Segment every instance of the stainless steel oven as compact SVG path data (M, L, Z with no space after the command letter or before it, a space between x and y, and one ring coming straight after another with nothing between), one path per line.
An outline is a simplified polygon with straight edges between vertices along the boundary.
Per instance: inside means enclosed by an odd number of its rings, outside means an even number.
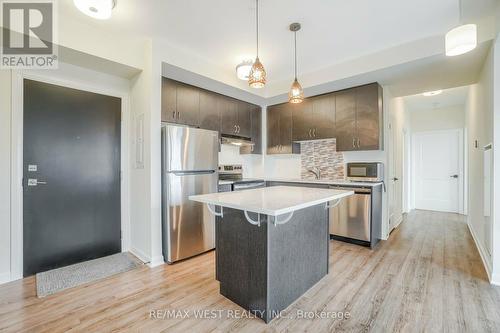
M383 164L378 162L357 162L353 163L347 163L346 168L347 178L349 181L360 182L379 182L383 181L384 174L383 176L384 171Z

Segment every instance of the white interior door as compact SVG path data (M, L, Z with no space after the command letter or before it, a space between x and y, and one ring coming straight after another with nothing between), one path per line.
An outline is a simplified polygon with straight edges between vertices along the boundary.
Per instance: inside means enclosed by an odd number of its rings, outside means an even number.
M403 190L402 184L403 178L402 144L402 134L396 125L397 123L395 115L391 114L389 130L389 139L390 137L389 148L390 152L389 157L389 170L387 182L389 189L389 231L393 230L402 220L403 214L402 206Z
M462 156L460 148L461 146L461 130L455 130L437 131L416 133L414 136L414 163L415 177L414 181L415 187L415 208L418 209L458 213L460 206L459 198L462 192L460 186L462 179L461 163Z

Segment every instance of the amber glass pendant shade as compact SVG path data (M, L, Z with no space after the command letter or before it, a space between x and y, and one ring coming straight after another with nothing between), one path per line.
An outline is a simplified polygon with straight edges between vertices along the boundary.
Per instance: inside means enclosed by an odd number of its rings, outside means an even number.
M250 87L255 88L261 88L265 86L266 82L266 72L263 66L258 57L257 57L254 63L251 68L248 80Z
M295 79L290 89L289 94L289 102L294 104L301 103L304 99L304 93L302 88L300 84L297 79Z

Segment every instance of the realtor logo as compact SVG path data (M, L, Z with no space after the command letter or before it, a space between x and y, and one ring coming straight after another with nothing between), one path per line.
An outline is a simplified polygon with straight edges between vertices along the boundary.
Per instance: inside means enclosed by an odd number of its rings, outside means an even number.
M15 0L1 0L2 35L0 68L8 68L21 69L25 68L36 69L56 69L58 64L56 37L56 13L55 9L56 5L54 0L33 0L29 1Z

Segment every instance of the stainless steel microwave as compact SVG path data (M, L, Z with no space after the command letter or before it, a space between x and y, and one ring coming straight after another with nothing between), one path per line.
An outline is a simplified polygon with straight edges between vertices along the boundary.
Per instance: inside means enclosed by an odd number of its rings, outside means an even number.
M384 167L382 163L376 162L357 162L355 163L347 163L346 168L347 179L350 181L376 182L383 181L384 177Z

